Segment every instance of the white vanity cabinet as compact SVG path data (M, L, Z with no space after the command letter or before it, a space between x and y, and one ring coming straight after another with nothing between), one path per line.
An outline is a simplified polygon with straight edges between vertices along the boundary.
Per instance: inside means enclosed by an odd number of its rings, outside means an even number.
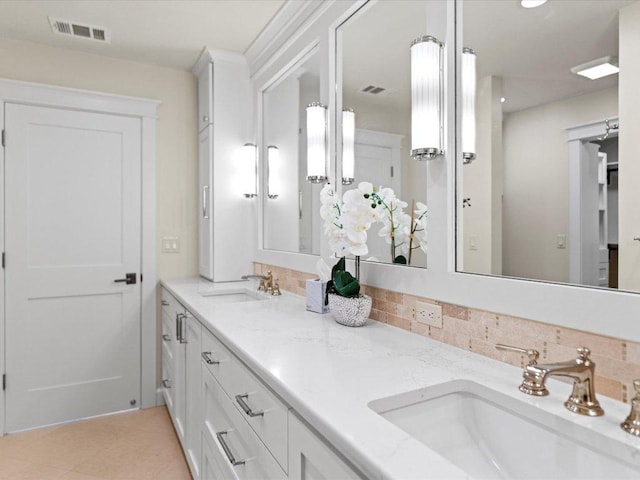
M176 299L164 288L162 292L163 342L163 391L168 409L184 450L193 478L197 480L228 480L343 479L360 478L330 447L298 418L297 414Z
M163 372L163 394L171 416L178 437L183 445L186 429L186 402L185 349L185 345L182 341L183 320L186 310L170 293L163 289L161 294L163 327L163 356L162 360Z
M362 478L338 456L322 439L315 435L292 410L289 415L289 479L308 480L338 479L342 480L357 479Z
M247 63L243 55L205 49L191 71L198 79L199 174L198 178L199 275L216 282L239 280L241 276L252 271L250 255L253 251L253 228L252 216L255 200L245 198L244 192L238 190L241 183L241 176L256 173L240 169L239 155L243 144L253 142L250 136L252 120L252 93Z

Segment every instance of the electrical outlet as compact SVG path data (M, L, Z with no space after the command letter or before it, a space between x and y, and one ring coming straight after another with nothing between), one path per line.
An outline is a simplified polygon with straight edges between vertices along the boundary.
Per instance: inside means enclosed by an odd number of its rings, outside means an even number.
M416 320L421 323L432 326L438 328L442 328L443 324L442 319L442 306L428 303L416 302Z

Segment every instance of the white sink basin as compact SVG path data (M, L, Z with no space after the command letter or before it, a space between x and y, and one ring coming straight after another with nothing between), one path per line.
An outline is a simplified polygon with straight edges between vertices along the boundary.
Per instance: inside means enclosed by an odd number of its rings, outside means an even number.
M245 302L262 301L268 299L265 295L249 289L239 288L240 289L235 289L219 291L205 292L201 292L200 295L206 298L206 300L214 304L240 303Z
M597 432L546 412L520 401L473 382L460 380L447 383L374 401L369 404L370 408L475 478L490 479L640 479L640 454L637 449L606 437ZM599 418L593 420L592 426L596 429Z

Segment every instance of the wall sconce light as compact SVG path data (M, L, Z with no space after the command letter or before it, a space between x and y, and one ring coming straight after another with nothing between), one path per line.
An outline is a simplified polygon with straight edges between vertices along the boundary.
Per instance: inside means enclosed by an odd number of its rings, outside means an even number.
M247 143L242 147L240 156L242 181L242 190L245 197L249 198L253 198L257 196L257 148L255 144Z
M355 112L351 109L343 109L342 116L342 185L349 185L353 183L355 174Z
M326 115L327 107L320 103L311 103L306 107L307 117L307 180L311 183L322 183L327 180L326 165Z
M427 160L443 154L442 145L442 132L441 128L442 114L442 43L433 36L423 36L413 41L411 45L411 62L412 138L411 155L417 160Z
M268 198L273 199L278 198L278 192L279 188L278 181L278 174L280 166L280 156L278 146L271 145L267 147L267 158L268 162L267 169L267 192Z
M461 143L463 159L463 164L471 163L476 157L476 58L476 54L471 48L463 48L461 70L462 107L461 130L461 134L462 138Z

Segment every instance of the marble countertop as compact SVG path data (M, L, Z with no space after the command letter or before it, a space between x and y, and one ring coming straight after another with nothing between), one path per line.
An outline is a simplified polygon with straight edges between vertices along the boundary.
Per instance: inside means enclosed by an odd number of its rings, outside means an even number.
M234 282L215 284L199 278L187 278L161 282L197 318L291 407L329 441L369 479L465 479L471 476L370 409L368 405L371 401L459 379L476 382L526 404L535 406L558 417L602 434L605 441L609 439L624 443L636 458L640 458L640 439L627 434L618 425L628 414L629 406L602 396L598 397L606 413L604 417L589 418L571 413L562 406L571 391L571 385L551 380L549 385L551 393L546 397L527 396L518 391L522 370L518 368L384 324L370 320L361 329L338 325L329 314L323 315L305 311L305 298L288 293L262 301L214 305L202 293L241 288L256 288L255 282Z

